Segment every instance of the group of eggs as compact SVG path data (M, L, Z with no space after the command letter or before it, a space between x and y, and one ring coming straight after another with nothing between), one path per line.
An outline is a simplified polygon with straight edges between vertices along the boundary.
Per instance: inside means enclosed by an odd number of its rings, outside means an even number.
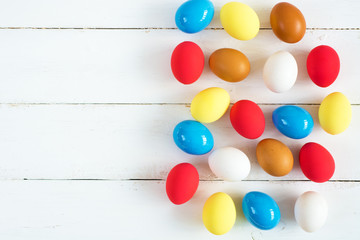
M211 123L221 118L229 108L230 97L227 91L217 86L200 91L192 100L190 109L194 120L186 120L177 124L173 132L173 139L179 148L189 154L200 155L208 153L213 149L214 139L210 131L203 123ZM256 36L260 26L259 19L255 11L245 4L231 1L223 6L220 13L220 19L225 31L235 38L241 40L250 40ZM224 147L213 150L208 159L209 167L217 177L226 181L240 181L248 176L251 166L247 155L235 147ZM197 44L188 41L178 44L171 55L171 69L176 79L183 84L190 84L196 81L202 73L205 60L203 52ZM269 57L264 66L263 76L265 84L271 91L279 93L289 90L295 83L298 71L296 60L289 52L281 51ZM288 3L283 2L275 5L271 11L270 20L274 34L281 40L288 43L295 43L301 40L306 30L305 20L300 10ZM332 177L335 170L335 162L329 151L318 143L309 142L302 147L299 154L299 162L304 175L313 182L326 182ZM203 221L206 228L213 234L220 235L229 231L235 223L236 215L235 205L231 197L225 193L219 192L209 197L203 208ZM257 228L267 230L274 228L280 221L280 211L276 202L267 194L260 192L248 192L243 199L242 208L246 219ZM292 170L294 160L291 150L283 143L275 139L268 138L259 142L256 148L256 154L259 165L270 175L278 177L285 176ZM238 50L223 47L212 53L209 59L209 67L215 75L228 82L238 82L246 78L251 70L248 58ZM342 132L349 126L351 119L351 106L346 96L339 92L334 92L325 97L320 106L318 114L321 127L327 132L334 135ZM321 87L329 87L336 79L340 69L340 60L335 50L328 46L323 45L315 48L309 53L307 60L307 69L309 76L315 84ZM230 109L230 121L234 129L242 136L248 139L257 139L263 134L265 127L265 118L260 106L249 100L239 100ZM272 120L276 128L284 135L293 139L306 138L312 131L314 124L312 116L303 108L291 105L285 105L273 110ZM199 175L197 169L190 163L177 164L169 173L166 182L166 192L171 202L178 205L190 201L199 186ZM305 231L312 232L317 230L325 223L327 215L327 202L318 192L304 192L297 200L294 209L296 220ZM179 29L187 33L199 32L209 25L214 15L214 6L210 0L189 0L181 5L176 12L175 21Z

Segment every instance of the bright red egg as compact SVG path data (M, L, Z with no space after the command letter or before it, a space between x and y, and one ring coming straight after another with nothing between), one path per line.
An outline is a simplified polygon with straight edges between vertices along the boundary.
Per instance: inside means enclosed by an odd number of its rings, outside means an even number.
M326 45L322 45L312 49L307 58L307 68L308 74L312 81L317 85L321 87L327 87L331 85L336 79L339 73L340 69L340 61L339 57L337 53L334 49Z
M171 67L173 74L178 81L184 84L190 84L194 82L201 76L204 66L204 56L203 52L199 46L193 42L186 41L179 44L174 50L171 57Z
M329 151L325 148L319 144L313 142L309 142L304 145L300 150L299 159L300 166L305 176L312 181L319 183L325 182L329 180L333 176L335 169L335 163L333 158Z
M265 127L265 118L263 113L259 106L255 103L249 100L240 100L233 105L230 112L230 120L232 125L237 132L244 137L250 139L255 139L261 136L264 131Z
M199 183L199 175L197 170L192 164L186 163L182 163L175 166L169 173L166 182L166 192L170 201L177 205L183 204L191 199L195 193L198 187Z

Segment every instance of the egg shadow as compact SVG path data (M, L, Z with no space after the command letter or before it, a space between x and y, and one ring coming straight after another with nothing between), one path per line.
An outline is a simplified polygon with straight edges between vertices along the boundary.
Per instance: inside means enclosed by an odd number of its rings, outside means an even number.
M242 201L245 195L245 194L237 192L236 193L232 193L231 196L234 202L236 210L236 219L235 226L233 227L237 227L237 225L241 226L243 223L247 221L243 212L242 207Z
M296 222L294 214L294 209L295 203L298 197L299 196L294 193L290 192L288 192L286 196L282 199L277 201L277 203L280 209L281 215L281 222L283 222L285 226L282 228L287 227L297 224L296 223Z

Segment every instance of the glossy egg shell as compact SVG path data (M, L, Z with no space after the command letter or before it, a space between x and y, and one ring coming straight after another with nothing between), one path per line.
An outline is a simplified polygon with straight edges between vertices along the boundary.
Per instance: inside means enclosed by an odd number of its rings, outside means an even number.
M281 40L288 43L294 43L298 42L302 39L305 34L306 30L306 24L305 19L303 15L300 10L293 5L286 2L282 2L275 5L272 10L270 14L270 23L273 31L276 36Z
M246 78L250 71L250 63L247 57L241 52L237 50L228 48L219 49L212 53L209 59L209 65L212 72L220 78L226 81L231 82L238 82Z
M259 106L255 103L249 100L240 100L233 105L230 111L230 120L232 125L237 132L244 137L250 139L255 139L259 137L263 134L265 127L265 118L263 113Z
M310 114L304 109L300 107L291 105L287 105L279 107L273 112L272 117L273 122L275 126L281 133L290 138L297 139L301 139L306 137L312 132L314 124L313 120Z
M173 168L169 173L166 180L166 191L167 195L171 202L177 205L183 204L191 199L195 193L198 187L199 183L199 175L197 170L194 166L189 163L180 163Z
M335 170L335 162L332 156L328 150L319 144L313 142L309 142L304 145L301 149L299 155L299 161L301 169L305 176L309 179L314 182L320 183L328 181L333 175Z
M191 41L186 41L179 44L174 50L171 57L171 66L172 72L176 79L180 82L184 84L190 84L196 81L201 75L203 71L204 65L205 60L203 52L199 46Z
M268 195L264 193L260 192L253 191L246 194L242 201L242 208L245 216L248 221L254 226L262 230L269 230L275 227L279 222L281 217L280 210L276 202Z
M336 79L339 73L340 69L340 61L339 57L337 53L334 49L329 46L321 45L311 50L307 58L307 71L309 76L314 83L318 86L324 88L330 86Z
M207 0L190 0L183 3L178 9L175 16L175 22L178 28L182 31L186 33L195 33L200 31L207 27L210 23L214 15L214 7L211 1Z

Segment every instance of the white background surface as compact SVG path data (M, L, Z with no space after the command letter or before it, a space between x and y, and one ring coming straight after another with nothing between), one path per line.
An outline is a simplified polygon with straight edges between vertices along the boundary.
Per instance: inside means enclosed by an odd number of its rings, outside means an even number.
M218 16L220 7L228 1L214 0L216 11L213 21L208 29L193 35L182 33L175 27L174 14L182 0L136 0L130 1L108 0L31 0L2 0L0 7L0 239L226 239L360 239L360 149L357 144L360 128L359 60L360 48L360 1L353 0L290 1L302 11L306 19L308 29L302 41L293 45L283 43L274 36L269 25L269 13L277 1L262 0L246 1L258 13L262 28L255 39L245 42L233 39L222 30ZM210 86L223 87L230 92L232 103L244 98L258 102L266 117L266 128L262 138L255 140L244 139L231 128L228 113L219 121L207 125L215 137L215 147L234 146L244 151L251 160L252 170L247 180L237 183L222 182L213 176L207 164L207 156L190 156L178 149L172 141L172 130L178 122L190 118L189 104L196 93ZM170 66L171 52L177 44L186 40L193 40L203 49L206 59L217 48L230 47L238 49L249 57L252 69L248 78L240 83L232 84L224 82L211 73L206 64L202 77L193 85L183 86L172 77ZM201 216L203 204L210 195L220 190L233 196L239 215L234 228L222 237L212 236L203 226ZM298 81L290 91L280 94L271 93L262 82L262 68L267 57L279 50L288 50L295 56L299 67ZM259 231L245 220L240 206L242 197L248 192L254 190L262 191L272 196L279 204L282 215L281 223L272 231ZM307 181L299 168L298 153L302 145L313 140L326 147L336 159L336 171L331 181L320 185ZM324 97L333 91L342 91L352 103L353 119L348 131L336 136L330 136L319 127L317 115L319 104ZM296 160L294 168L288 176L279 179L267 175L256 162L255 153L256 144L265 137L278 138L290 147ZM337 50L341 60L341 70L337 80L330 88L323 89L313 85L306 72L306 56L313 47L326 43ZM316 233L308 234L301 230L294 221L293 208L296 199L303 191L316 190L325 196L329 204L329 216L326 225ZM311 113L315 121L314 132L303 140L287 139L276 130L271 121L271 112L282 104L299 104ZM193 199L181 206L172 205L165 194L165 180L169 170L179 162L190 162L198 168L201 180L198 190Z

